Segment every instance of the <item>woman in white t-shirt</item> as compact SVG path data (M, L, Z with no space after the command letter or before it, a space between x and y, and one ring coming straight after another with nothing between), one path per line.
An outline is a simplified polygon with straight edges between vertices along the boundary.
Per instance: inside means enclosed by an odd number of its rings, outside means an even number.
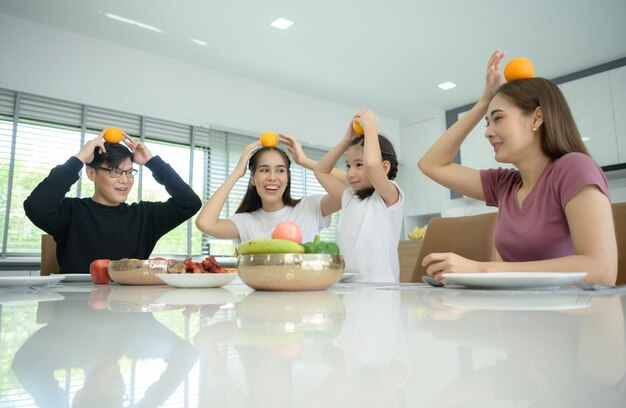
M291 182L290 166L291 161L284 151L275 147L261 147L260 141L255 141L246 147L233 171L206 203L196 219L196 225L199 230L216 238L231 239L242 242L252 239L270 238L275 225L283 221L292 221L301 227L304 242L311 242L320 230L330 225L330 215L340 209L341 201L328 194L293 199L290 192ZM219 217L227 199L237 181L245 175L247 166L250 170L251 174L247 190L236 213L230 218L224 219ZM317 163L306 156L299 142L291 136L279 134L279 139L287 148L296 163L312 171ZM345 174L339 170L334 170L333 174L340 179L345 179Z
M397 176L398 163L394 147L387 138L378 134L378 118L370 109L359 112L352 120L358 122L364 130L364 136L357 136L351 122L341 142L322 158L315 168L315 176L328 193L337 199L341 199L342 213L338 228L338 244L346 264L345 271L359 273L353 280L363 282L399 282L399 263L397 250L400 238L403 214L404 195L399 187L393 180ZM331 171L345 151L346 156L348 188L331 175Z

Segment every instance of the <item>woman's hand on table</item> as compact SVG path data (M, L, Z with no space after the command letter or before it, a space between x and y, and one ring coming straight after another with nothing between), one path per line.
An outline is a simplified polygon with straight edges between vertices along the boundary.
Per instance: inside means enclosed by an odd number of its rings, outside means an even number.
M439 281L446 281L440 276L445 273L478 273L485 272L483 265L483 263L471 260L468 259L453 253L431 253L422 259L422 266L427 267L426 271L428 275L433 277Z

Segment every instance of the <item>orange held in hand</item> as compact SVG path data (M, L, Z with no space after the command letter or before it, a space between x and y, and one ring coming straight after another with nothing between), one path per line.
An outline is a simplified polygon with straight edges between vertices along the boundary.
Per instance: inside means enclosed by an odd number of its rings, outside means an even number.
M507 63L504 70L504 75L507 81L512 81L516 80L523 79L533 78L534 74L534 67L531 61L525 58L519 57L521 58L516 58Z
M261 134L260 139L261 145L264 147L276 147L278 144L279 140L277 134L273 132L265 132Z
M104 138L106 142L113 143L120 143L123 139L123 133L121 129L117 128L107 128L106 130L105 128Z
M361 135L361 136L364 135L364 131L360 123L355 120L352 123L353 128L356 134Z

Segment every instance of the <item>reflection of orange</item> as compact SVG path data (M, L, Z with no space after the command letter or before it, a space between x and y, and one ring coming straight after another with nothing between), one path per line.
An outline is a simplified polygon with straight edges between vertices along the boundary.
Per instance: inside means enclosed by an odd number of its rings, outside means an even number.
M364 131L360 123L355 120L355 121L352 122L353 128L356 134L360 135L364 135Z
M507 81L512 81L522 79L533 78L534 74L534 67L531 61L525 58L516 58L507 63L504 70L504 75Z
M276 147L278 144L279 140L277 134L273 132L265 132L261 134L260 139L261 145L264 147Z
M105 141L111 143L118 143L122 141L123 139L123 133L121 129L117 128L108 128L105 130L104 137Z

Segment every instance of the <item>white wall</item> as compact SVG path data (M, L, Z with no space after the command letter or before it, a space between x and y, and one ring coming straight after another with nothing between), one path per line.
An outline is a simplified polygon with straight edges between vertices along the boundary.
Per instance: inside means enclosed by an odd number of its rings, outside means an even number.
M269 130L295 135L303 144L331 147L342 137L352 115L361 108L342 105L170 59L0 14L0 87L26 92L193 125L203 125L236 130L252 135ZM397 147L399 142L399 125L396 119L379 116L381 132L387 134Z

